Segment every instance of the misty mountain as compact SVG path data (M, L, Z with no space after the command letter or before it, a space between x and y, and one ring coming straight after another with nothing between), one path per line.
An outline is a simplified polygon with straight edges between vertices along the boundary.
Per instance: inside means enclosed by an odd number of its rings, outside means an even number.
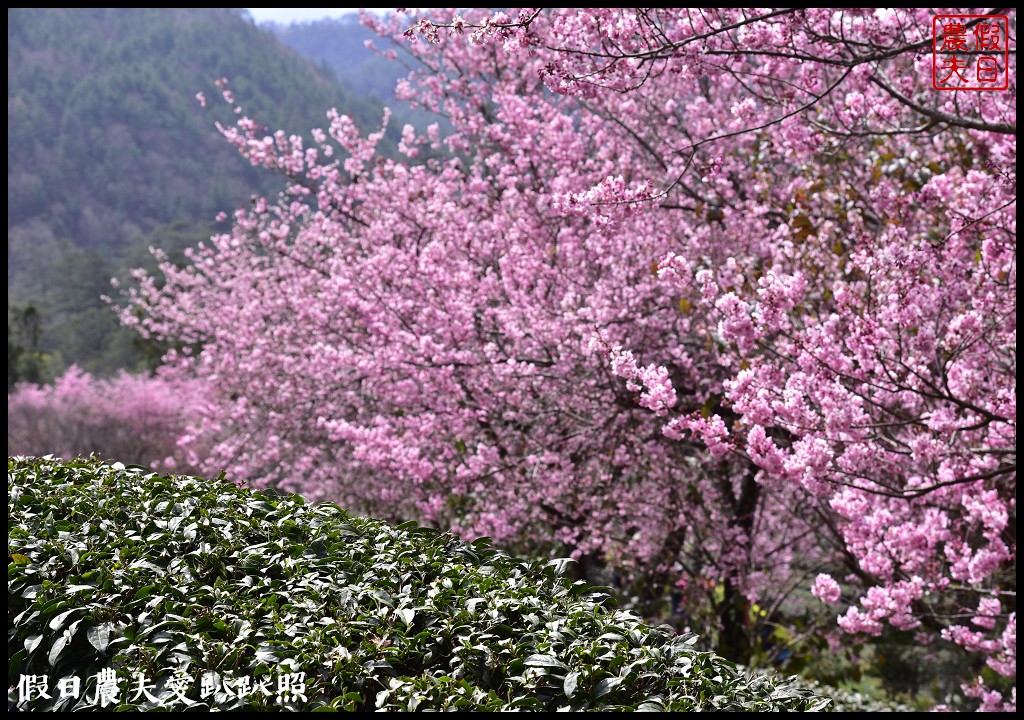
M380 123L379 105L341 87L325 67L300 56L253 22L243 9L105 8L8 8L8 253L9 359L12 342L34 344L24 349L47 357L54 372L74 362L102 374L121 367L139 368L148 358L132 334L119 328L113 313L98 297L110 291L109 279L146 260L145 248L153 244L174 254L217 230L212 218L247 203L253 193L276 193L282 183L271 174L252 168L216 131L213 121L233 118L213 82L224 76L243 110L270 128L302 133L325 123L326 110L336 106L366 128ZM194 97L202 91L210 101L204 111ZM25 316L34 318L32 328L21 327Z
M443 130L446 123L435 115L421 110L413 110L408 103L396 100L394 93L396 83L419 65L400 46L378 35L361 24L357 12L341 17L285 25L271 22L259 24L270 31L282 42L304 57L333 72L339 84L346 90L379 106L388 106L394 113L390 128L400 129L406 122L421 127L439 121ZM388 50L395 50L395 58L390 60L381 54Z
M366 46L368 41L381 48L386 48L390 45L360 23L357 12L342 17L285 25L277 23L264 23L259 26L270 31L282 42L303 56L332 70L342 87L361 97L372 98L382 103L393 104L395 83L408 73L408 68L400 62L386 59Z

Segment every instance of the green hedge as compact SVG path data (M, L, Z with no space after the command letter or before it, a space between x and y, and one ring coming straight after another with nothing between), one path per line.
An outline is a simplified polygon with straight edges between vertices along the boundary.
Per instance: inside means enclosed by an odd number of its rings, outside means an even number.
M225 481L155 474L145 469L83 460L9 458L9 710L171 709L262 710L581 710L748 711L829 709L830 701L794 681L748 674L715 655L694 649L694 637L677 636L618 609L602 590L560 576L565 561L531 562L507 556L483 539L467 544L436 530L353 517L331 504L306 505L299 496L252 492Z

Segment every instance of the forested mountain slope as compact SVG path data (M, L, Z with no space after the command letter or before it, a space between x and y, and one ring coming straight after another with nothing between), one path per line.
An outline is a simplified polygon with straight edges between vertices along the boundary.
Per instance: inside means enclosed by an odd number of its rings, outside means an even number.
M239 103L270 127L302 131L324 123L325 110L336 106L365 126L380 123L379 108L340 88L328 72L288 49L239 9L109 8L12 8L8 10L8 266L9 346L48 354L52 371L74 362L102 373L121 367L136 368L145 359L130 334L119 328L115 316L98 298L109 289L109 278L145 261L147 247L154 244L173 252L211 234L215 215L246 203L253 192L275 192L279 181L250 167L216 132L214 118L228 116L213 81L226 76ZM195 100L197 91L216 101L204 112ZM26 308L36 311L29 314L37 326L25 321Z

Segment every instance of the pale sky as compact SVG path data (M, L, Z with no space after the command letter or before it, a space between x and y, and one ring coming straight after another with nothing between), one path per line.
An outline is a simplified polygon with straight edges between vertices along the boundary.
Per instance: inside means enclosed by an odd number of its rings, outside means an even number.
M352 13L357 13L360 8L246 8L257 23L271 21L283 24L316 20L332 17L338 17ZM380 15L392 10L391 8L367 8Z

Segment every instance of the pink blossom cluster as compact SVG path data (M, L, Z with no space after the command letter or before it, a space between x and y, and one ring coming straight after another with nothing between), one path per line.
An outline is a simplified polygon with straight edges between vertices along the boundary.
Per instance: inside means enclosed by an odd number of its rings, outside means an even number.
M616 345L609 351L609 361L613 373L627 380L626 388L633 392L640 392L638 404L653 411L658 415L665 415L676 403L677 397L669 378L667 368L651 364L643 368L638 366L631 351L623 351L621 346Z
M831 603L838 603L841 597L841 588L838 582L828 574L820 573L816 578L811 590L812 594L824 602Z
M49 387L23 383L16 386L8 397L8 455L40 456L50 454L66 458L95 454L105 459L148 466L158 470L188 472L198 467L201 444L186 450L178 445L179 438L187 434L204 396L202 382L122 373L110 379L97 379L73 365Z

